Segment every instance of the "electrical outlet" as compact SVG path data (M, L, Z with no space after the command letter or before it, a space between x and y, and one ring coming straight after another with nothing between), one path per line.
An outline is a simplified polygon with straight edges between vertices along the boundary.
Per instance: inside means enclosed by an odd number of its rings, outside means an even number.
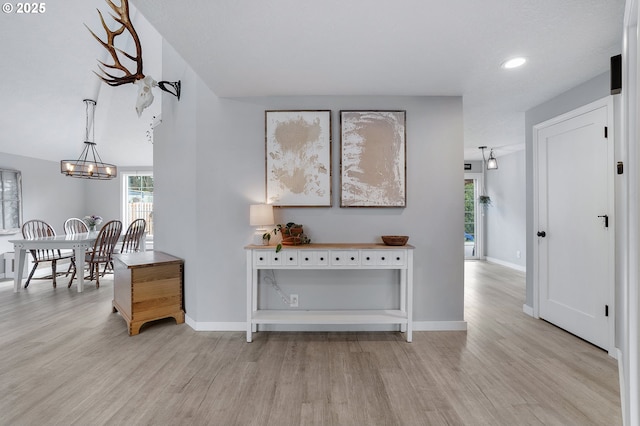
M298 307L299 300L297 294L291 294L290 297L290 307Z
M521 258L521 252L522 251L518 250L516 252L516 258L519 259Z

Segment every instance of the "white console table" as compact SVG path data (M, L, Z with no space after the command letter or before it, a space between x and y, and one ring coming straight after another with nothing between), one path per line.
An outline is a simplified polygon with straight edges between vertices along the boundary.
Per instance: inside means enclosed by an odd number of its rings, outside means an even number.
M399 324L401 331L405 331L407 343L412 341L413 270L413 246L388 246L380 244L309 244L294 246L285 246L276 254L274 246L250 245L246 247L247 265L247 342L252 342L252 333L258 331L258 324ZM258 271L266 269L324 270L347 269L353 270L392 269L400 271L400 305L398 309L384 310L268 310L258 309Z

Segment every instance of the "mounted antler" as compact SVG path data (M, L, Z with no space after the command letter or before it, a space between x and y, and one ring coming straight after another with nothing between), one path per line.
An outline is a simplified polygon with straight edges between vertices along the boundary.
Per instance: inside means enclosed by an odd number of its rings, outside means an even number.
M99 60L99 68L103 75L96 73L104 82L111 86L117 86L129 83L139 85L138 98L136 104L136 110L139 117L145 108L153 102L154 97L151 88L157 86L180 99L180 81L176 82L161 81L157 82L150 76L143 75L142 46L138 35L130 20L128 0L121 0L120 6L116 6L112 0L104 0L118 16L110 14L113 20L122 26L114 31L108 27L100 10L98 12L103 27L106 33L107 41L104 41L85 25L93 36L109 53L114 61L112 65ZM135 56L128 53L116 47L114 43L116 37L123 34L127 29L135 44L136 52ZM136 73L131 72L121 61L119 54L136 63ZM106 69L120 71L125 74L119 77L110 73ZM167 89L167 85L175 90Z

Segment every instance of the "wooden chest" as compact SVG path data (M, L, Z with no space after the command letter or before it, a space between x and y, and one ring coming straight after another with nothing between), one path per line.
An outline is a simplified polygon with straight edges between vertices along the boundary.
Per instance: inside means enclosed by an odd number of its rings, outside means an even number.
M129 335L137 335L143 323L172 316L178 324L184 323L183 296L183 260L159 251L142 252L114 255L114 267L115 271L114 286L113 312L119 312L127 323Z

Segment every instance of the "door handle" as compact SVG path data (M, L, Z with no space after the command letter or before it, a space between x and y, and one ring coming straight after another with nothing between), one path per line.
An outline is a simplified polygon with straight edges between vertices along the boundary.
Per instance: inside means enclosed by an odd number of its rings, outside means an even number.
M538 233L537 231L537 236L540 237L544 237L542 238L546 237L546 232L544 231L539 231Z
M600 215L597 217L602 218L604 218L604 222L605 228L608 228L609 226L609 219L608 215Z

